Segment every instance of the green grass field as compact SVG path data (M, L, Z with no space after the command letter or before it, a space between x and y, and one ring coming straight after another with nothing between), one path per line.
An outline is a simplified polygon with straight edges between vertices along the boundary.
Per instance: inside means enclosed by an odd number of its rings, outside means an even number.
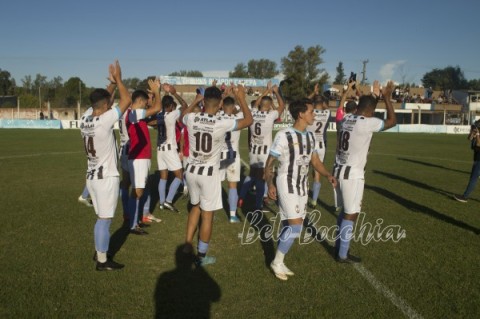
M399 225L406 233L406 237L398 242L352 243L351 251L364 259L360 267L336 264L331 254L331 242L316 242L306 245L294 244L285 262L296 274L286 282L277 281L267 266L277 244L271 241L241 245L239 236L250 224L228 224L225 211L217 211L209 254L217 256L217 263L199 270L175 265L175 251L183 241L187 218L186 199L182 197L175 203L182 213L159 212L158 205L154 212L164 222L150 226L148 236L128 236L122 227L122 211L120 202L112 227L112 244L117 252L114 259L126 265L123 270L116 272L96 272L92 262L94 211L76 202L83 188L86 162L79 130L0 130L0 169L2 178L0 228L0 318L139 318L166 317L164 312L174 309L179 317L209 315L213 318L390 318L413 317L436 318L478 318L480 314L480 239L480 188L476 190L467 204L458 203L451 198L452 193L462 193L468 181L472 155L465 136L381 133L374 136L370 150L363 204L365 220L374 224L381 217L384 226ZM320 195L321 218L316 226L330 226L336 223L332 188L324 182ZM332 142L325 163L330 168L333 162ZM266 213L263 223L272 223L273 213ZM156 166L155 156L152 162L152 173ZM242 157L248 161L244 146ZM334 134L329 134L330 141L334 141ZM238 214L245 220L245 211Z

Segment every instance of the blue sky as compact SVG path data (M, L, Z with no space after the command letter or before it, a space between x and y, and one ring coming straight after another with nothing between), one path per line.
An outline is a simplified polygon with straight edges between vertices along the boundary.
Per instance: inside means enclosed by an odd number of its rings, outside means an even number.
M279 63L297 44L306 47L319 45L326 49L323 66L333 79L336 74L335 69L339 61L344 62L345 73L352 71L360 73L363 60L368 59L367 74L368 81L393 79L419 83L422 76L433 68L460 65L467 79L480 78L480 25L480 0L436 1L335 1L190 1L64 1L38 1L4 1L1 6L0 31L2 42L0 53L0 68L9 71L20 86L22 77L39 73L51 79L59 74L64 80L77 75L89 86L104 86L109 63L118 57L123 67L124 77L144 78L149 75L164 75L182 69L200 70L207 76L224 76L238 63L254 59L267 58Z

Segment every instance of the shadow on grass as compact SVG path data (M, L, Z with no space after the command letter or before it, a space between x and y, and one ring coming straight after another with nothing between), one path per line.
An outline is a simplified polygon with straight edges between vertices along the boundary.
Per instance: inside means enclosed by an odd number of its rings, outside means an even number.
M113 234L110 239L108 254L112 256L112 259L116 254L119 251L126 241L128 237L129 233L129 229L128 225L129 224L123 223Z
M440 165L422 161L405 158L397 158L400 160L413 163L416 164L423 165L429 167L438 168L451 171L456 172L467 174L469 174L471 173L466 171L454 169Z
M158 278L154 295L154 300L156 309L155 318L210 318L211 303L220 301L221 295L221 290L219 286L202 267L194 267L194 254L187 254L183 252L184 245L179 245L175 252L175 259L176 269L162 273Z
M382 188L374 186L365 185L365 189L371 190L401 205L413 212L421 213L452 225L474 233L478 235L480 233L480 229L467 224L464 222L455 219L449 216L436 211L428 207L414 202L398 195Z
M336 256L335 247L330 245L327 240L327 239L322 237L321 234L310 220L308 216L306 216L303 223L303 226L311 237L317 241L334 260L335 260Z

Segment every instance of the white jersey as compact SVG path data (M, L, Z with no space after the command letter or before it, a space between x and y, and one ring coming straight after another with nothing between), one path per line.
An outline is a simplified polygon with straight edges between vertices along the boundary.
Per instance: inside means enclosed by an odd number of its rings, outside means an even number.
M180 110L174 110L170 112L160 112L156 115L158 135L157 142L157 146L161 146L167 144L175 145L176 149L176 122L179 118L181 114Z
M351 114L347 114L344 118L341 124L334 167L334 176L338 179L363 179L365 166L366 166L367 156L373 132L378 132L383 130L384 124L383 120L373 117L367 117Z
M102 179L106 177L119 176L117 168L117 146L113 129L114 123L119 120L122 113L118 107L114 106L109 110L99 116L93 116L91 112L87 111L82 117L80 127L86 153L88 158L87 179Z
M128 130L126 124L126 117L128 113L129 112L125 112L121 117L119 120L119 127L120 143L121 148L129 142Z
M222 152L221 159L229 159L236 158L239 154L239 147L240 133L242 132L238 131L227 132L225 136L225 141L222 148ZM229 120L230 119L239 120L244 118L243 113L241 112L234 114L229 115L222 112L221 111L220 116L223 119Z
M317 142L320 148L325 148L324 144L326 143L326 132L330 115L330 110L314 109L314 123L306 128L313 133Z
M236 119L223 119L219 117L205 113L188 113L183 118L183 123L187 126L189 137L189 152L188 163L185 170L200 175L206 175L211 176L214 170L219 170L220 156L222 148L224 144L225 134L236 129L237 123Z
M270 154L278 159L279 163L277 179L277 188L280 183L283 189L286 189L289 194L295 194L299 196L308 196L308 175L311 158L313 152L318 150L318 144L316 145L313 133L308 131L300 132L291 127L282 130L278 132L273 143L270 150Z
M268 150L272 143L272 138L273 126L279 115L278 111L274 110L268 111L260 111L256 109L252 112L253 122L250 128L250 152L254 154L268 154Z

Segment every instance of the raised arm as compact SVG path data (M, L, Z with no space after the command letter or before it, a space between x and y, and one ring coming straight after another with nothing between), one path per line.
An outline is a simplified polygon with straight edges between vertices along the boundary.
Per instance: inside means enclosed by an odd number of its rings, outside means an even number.
M279 88L276 84L272 89L274 94L275 94L278 104L278 106L277 110L279 114L279 118L281 116L285 108L285 105L280 93L279 92Z
M177 92L174 86L167 83L166 82L163 86L164 91L174 96L180 104L181 106L180 111L182 112L186 109L188 108L188 104L185 101Z
M187 114L192 112L195 106L197 106L204 98L204 96L200 94L197 94L194 101L193 101L191 105L187 108L183 110L180 116L179 121L183 123L183 117Z
M245 88L241 85L240 84L236 87L235 87L233 91L235 95L235 97L240 106L241 111L243 114L244 118L242 119L237 120L237 125L236 130L238 130L242 129L251 125L253 121L253 118L250 110L248 107L245 97Z
M391 101L391 96L394 89L394 83L391 81L389 81L386 86L383 90L382 93L384 98L384 102L386 106L387 112L387 118L384 122L384 126L383 130L386 130L396 125L396 118L392 102ZM380 93L380 90L378 81L374 81L373 88L373 92L374 96L379 97L379 95L376 95L376 92Z
M255 104L255 108L257 108L257 110L259 106L263 97L269 95L272 91L272 84L270 80L267 84L267 87L265 91L256 99Z
M160 81L157 77L155 80L149 79L148 82L149 87L149 91L154 94L154 105L146 110L146 117L149 117L156 114L160 112L162 108L161 103L160 91L161 85Z
M119 108L122 114L123 114L130 105L131 103L131 99L130 94L125 86L122 81L122 77L121 68L119 63L117 59L114 64L110 65L110 71L119 91L120 99L118 105Z
M313 99L314 96L319 94L319 85L317 82L314 87L314 91L308 96L309 99Z
M336 122L339 123L343 118L345 113L344 112L344 105L346 101L349 91L351 91L352 87L354 86L356 82L354 81L352 81L348 83L347 89L343 91L340 101L340 103L337 109L336 114Z

